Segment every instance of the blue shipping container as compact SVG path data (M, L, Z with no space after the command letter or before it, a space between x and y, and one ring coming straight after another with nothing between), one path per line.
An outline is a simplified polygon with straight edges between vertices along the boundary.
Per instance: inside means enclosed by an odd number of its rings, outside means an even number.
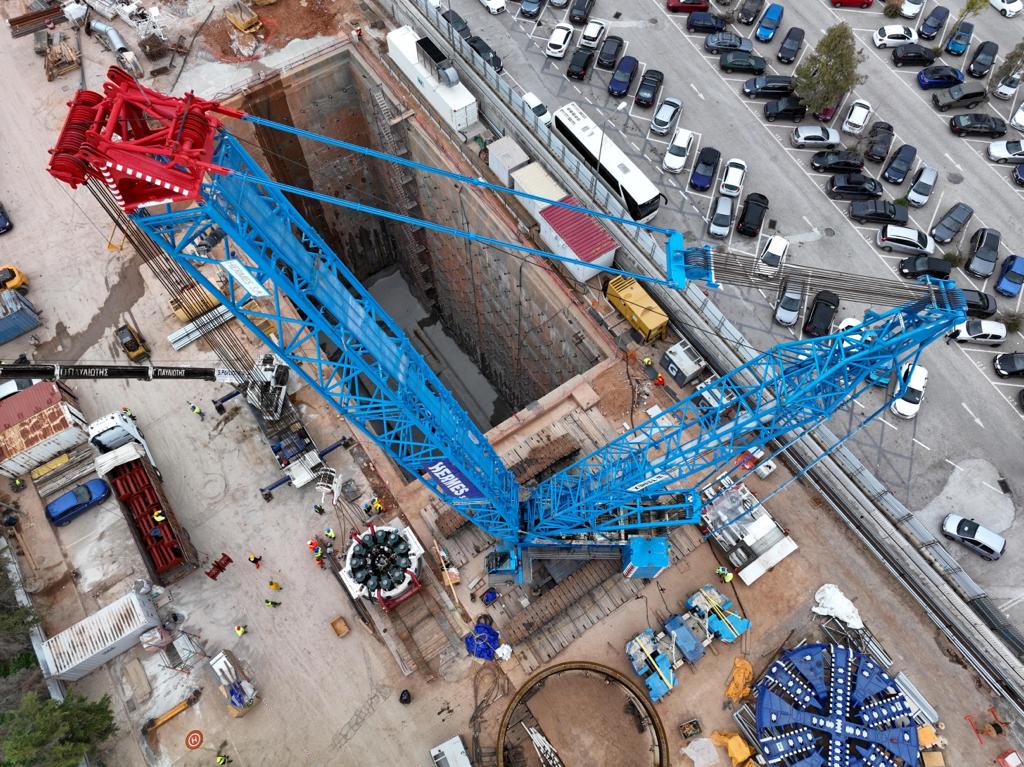
M37 312L29 300L14 290L2 290L0 294L0 344L8 342L40 326L41 322Z

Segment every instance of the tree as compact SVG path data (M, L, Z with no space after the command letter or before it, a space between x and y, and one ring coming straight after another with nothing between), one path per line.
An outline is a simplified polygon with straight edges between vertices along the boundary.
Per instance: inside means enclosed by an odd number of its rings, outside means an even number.
M974 16L980 13L988 4L990 0L964 0L964 4L961 8L953 23L949 28L949 34L946 40L947 43L952 38L961 22L969 16Z
M884 15L890 18L898 18L903 1L904 0L885 0L883 11Z
M0 763L14 767L76 767L84 756L117 731L110 705L110 697L105 695L98 703L70 694L62 704L50 699L42 702L34 691L23 695L18 709L5 713L0 720Z
M997 87L1002 80L1019 71L1024 69L1024 40L1016 45L1014 49L1005 57L1002 63L995 71L990 79L990 89Z
M835 105L846 93L865 81L865 77L857 73L857 66L864 61L863 53L858 49L851 27L846 23L840 23L828 29L815 48L794 72L794 91L812 113L817 113Z

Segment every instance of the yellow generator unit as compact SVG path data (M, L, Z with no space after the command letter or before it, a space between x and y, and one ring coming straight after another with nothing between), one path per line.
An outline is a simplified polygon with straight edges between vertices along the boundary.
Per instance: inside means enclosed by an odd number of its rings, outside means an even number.
M642 337L644 343L649 343L664 337L668 322L667 315L635 279L619 276L609 282L606 291L606 296L612 305Z

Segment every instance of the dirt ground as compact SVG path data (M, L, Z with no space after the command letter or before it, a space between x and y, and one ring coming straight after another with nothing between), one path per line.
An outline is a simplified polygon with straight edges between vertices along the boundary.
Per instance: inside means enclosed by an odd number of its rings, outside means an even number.
M253 61L261 57L271 50L282 47L292 40L337 34L345 25L344 21L358 5L354 0L278 0L273 5L259 6L254 4L254 10L259 16L264 28L257 36L258 46L255 53L247 56L240 54L236 41L240 34L227 18L216 12L204 29L200 37L205 50L216 60L227 62Z

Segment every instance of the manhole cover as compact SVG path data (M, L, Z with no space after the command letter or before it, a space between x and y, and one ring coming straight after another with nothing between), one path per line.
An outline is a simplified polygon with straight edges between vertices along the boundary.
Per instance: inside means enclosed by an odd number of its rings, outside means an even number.
M953 172L948 173L946 177L948 182L954 184L958 184L963 182L964 178L961 174Z
M198 730L192 730L185 735L185 746L190 750L198 749L204 741L204 736L202 732Z
M830 227L826 227L823 231L824 231L824 235L827 237L831 237L835 236L836 233L834 229Z

